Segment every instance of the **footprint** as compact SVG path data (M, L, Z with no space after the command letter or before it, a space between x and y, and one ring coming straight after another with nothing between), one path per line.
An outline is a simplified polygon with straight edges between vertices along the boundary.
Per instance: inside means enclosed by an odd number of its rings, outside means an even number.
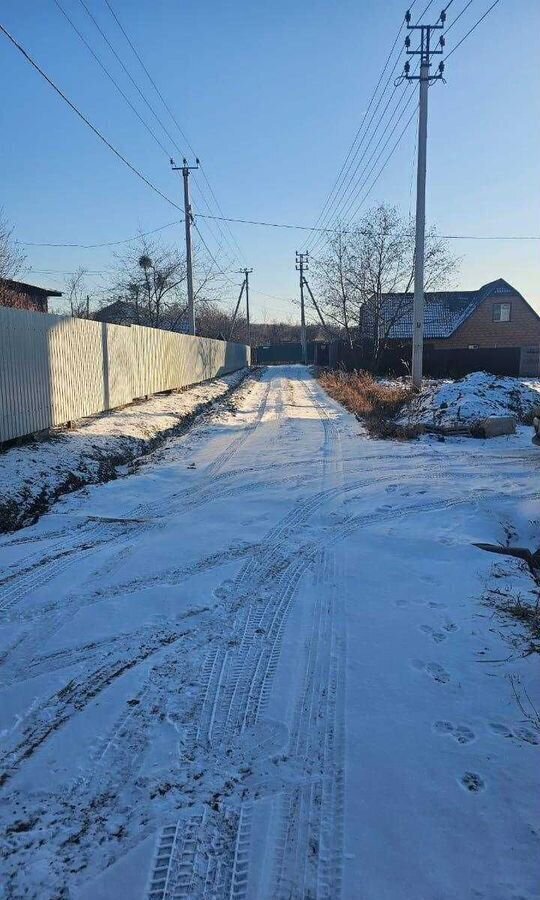
M424 671L428 674L435 680L441 683L447 683L450 679L450 675L443 667L438 664L433 662L425 663L422 660L414 659L410 661L412 666L419 671Z
M440 720L433 723L433 729L439 733L444 734L450 734L454 732L454 727L452 723L444 720Z
M504 737L513 737L513 733L509 727L502 723L490 723L489 727L494 733Z
M460 744L466 744L475 740L476 736L474 732L466 726L461 725L455 726L450 722L445 720L439 720L433 724L433 729L440 734L446 734L450 736Z
M515 730L515 736L531 744L536 745L540 743L540 739L538 734L536 734L531 730L524 727L520 727Z
M427 625L420 625L419 627L425 634L429 634L432 639L436 642L441 642L446 640L446 635L441 632L434 630L431 626Z
M443 625L444 630L449 633L453 633L459 630L457 625L450 621L446 621Z
M465 726L458 726L455 730L453 735L458 743L462 744L466 744L471 742L475 740L475 735L472 730Z
M448 683L450 680L450 676L448 672L440 665L436 663L429 663L425 665L425 671L436 681L440 683Z
M470 792L479 792L485 789L485 782L477 773L467 772L461 777L460 782L461 786L466 790Z

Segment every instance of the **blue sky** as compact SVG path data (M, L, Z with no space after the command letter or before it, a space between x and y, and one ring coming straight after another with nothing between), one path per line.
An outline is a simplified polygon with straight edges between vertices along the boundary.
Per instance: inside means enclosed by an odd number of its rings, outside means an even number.
M357 129L405 11L402 0L315 0L305 5L280 0L227 3L212 0L110 0L200 158L225 215L313 225ZM428 218L442 233L540 235L540 84L535 67L540 54L540 5L537 0L503 0L447 63L446 83L430 89L428 168ZM97 243L116 240L175 221L178 214L125 168L72 113L5 39L0 36L3 82L1 163L4 211L21 241ZM170 172L168 160L109 82L51 0L4 0L0 20L113 144L168 195L181 202L181 181ZM246 263L253 267L253 318L297 316L288 298L297 294L294 252L306 240L302 232L232 225ZM510 281L540 310L540 242L458 242L453 249L463 258L456 286L471 288L500 276ZM63 274L83 265L96 273L113 265L112 250L27 248L34 282L62 288ZM365 204L388 201L410 209L416 129L412 125ZM59 0L171 153L182 156L160 129L103 42L79 0ZM180 146L184 146L102 0L85 1ZM475 0L448 36L448 51L490 5L491 0ZM199 223L208 245L215 251L218 236L201 219ZM183 240L181 225L162 232L168 243ZM452 0L448 21L460 12L467 0ZM100 297L103 275L90 276L94 294ZM425 20L436 18L442 4L434 2ZM193 207L201 209L195 183ZM427 5L417 0L415 13Z

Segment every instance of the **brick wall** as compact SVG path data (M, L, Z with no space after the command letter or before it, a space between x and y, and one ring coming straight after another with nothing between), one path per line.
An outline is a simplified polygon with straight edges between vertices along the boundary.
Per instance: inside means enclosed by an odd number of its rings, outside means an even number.
M454 335L444 340L429 341L429 346L435 349L453 349L468 348L471 344L483 348L516 347L540 345L540 319L518 294L494 294L494 295L485 299L478 309L458 328ZM511 303L511 322L493 322L493 305L500 302Z
M4 306L12 308L29 310L30 311L47 313L48 309L47 297L40 294L20 291L15 291L3 284L0 288L0 306Z

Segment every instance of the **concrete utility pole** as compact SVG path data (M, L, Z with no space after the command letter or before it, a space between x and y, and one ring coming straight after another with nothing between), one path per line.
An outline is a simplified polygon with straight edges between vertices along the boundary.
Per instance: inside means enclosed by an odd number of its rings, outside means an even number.
M185 235L186 248L187 281L188 303L188 334L196 335L193 281L192 248L191 231L191 227L193 219L191 208L189 192L189 171L199 168L199 160L197 157L195 166L189 166L186 158L184 157L182 167L175 166L174 162L171 158L171 166L174 171L181 171L183 176L184 188Z
M413 327L412 340L412 383L414 388L419 389L422 383L423 359L424 305L425 214L427 140L428 90L430 83L443 78L444 64L440 63L437 73L430 75L431 56L443 53L444 37L440 37L435 48L431 50L432 40L431 32L444 28L447 13L443 10L436 25L411 25L411 14L408 10L405 17L408 31L420 31L420 50L410 50L410 36L405 39L407 54L420 57L420 70L418 75L411 74L409 60L405 64L404 78L411 81L419 80L419 106L416 225L414 272Z
M246 299L246 311L247 333L247 340L248 346L251 346L250 318L249 295L249 274L253 273L253 268L245 268L240 270L239 274L244 274L244 280Z
M242 283L240 291L232 319L229 334L229 341L233 340L232 339L235 324L238 311L240 304L245 289L246 283L245 277Z
M323 316L320 308L317 302L309 284L306 278L304 278L304 284L310 296L316 311L317 312L323 328L327 334L327 337L330 333L328 327Z
M305 313L304 290L304 271L307 271L309 266L309 256L308 252L300 253L296 250L296 269L300 274L299 278L301 307L301 332L302 360L303 364L307 366L307 343L306 332Z

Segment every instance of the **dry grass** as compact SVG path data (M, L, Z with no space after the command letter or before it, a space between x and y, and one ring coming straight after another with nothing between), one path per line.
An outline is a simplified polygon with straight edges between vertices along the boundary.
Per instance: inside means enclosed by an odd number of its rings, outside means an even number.
M518 643L524 647L524 656L533 653L540 653L540 591L534 589L532 596L524 597L518 592L502 588L493 588L484 595L484 603L493 608L502 616L507 616L519 621L523 627L524 640L518 639Z
M415 437L419 434L421 429L416 426L405 426L397 424L395 420L405 404L412 398L413 393L411 387L400 385L386 385L377 381L372 375L366 372L350 373L321 371L318 375L319 381L328 394L364 422L371 436L382 438L395 438L403 440Z

